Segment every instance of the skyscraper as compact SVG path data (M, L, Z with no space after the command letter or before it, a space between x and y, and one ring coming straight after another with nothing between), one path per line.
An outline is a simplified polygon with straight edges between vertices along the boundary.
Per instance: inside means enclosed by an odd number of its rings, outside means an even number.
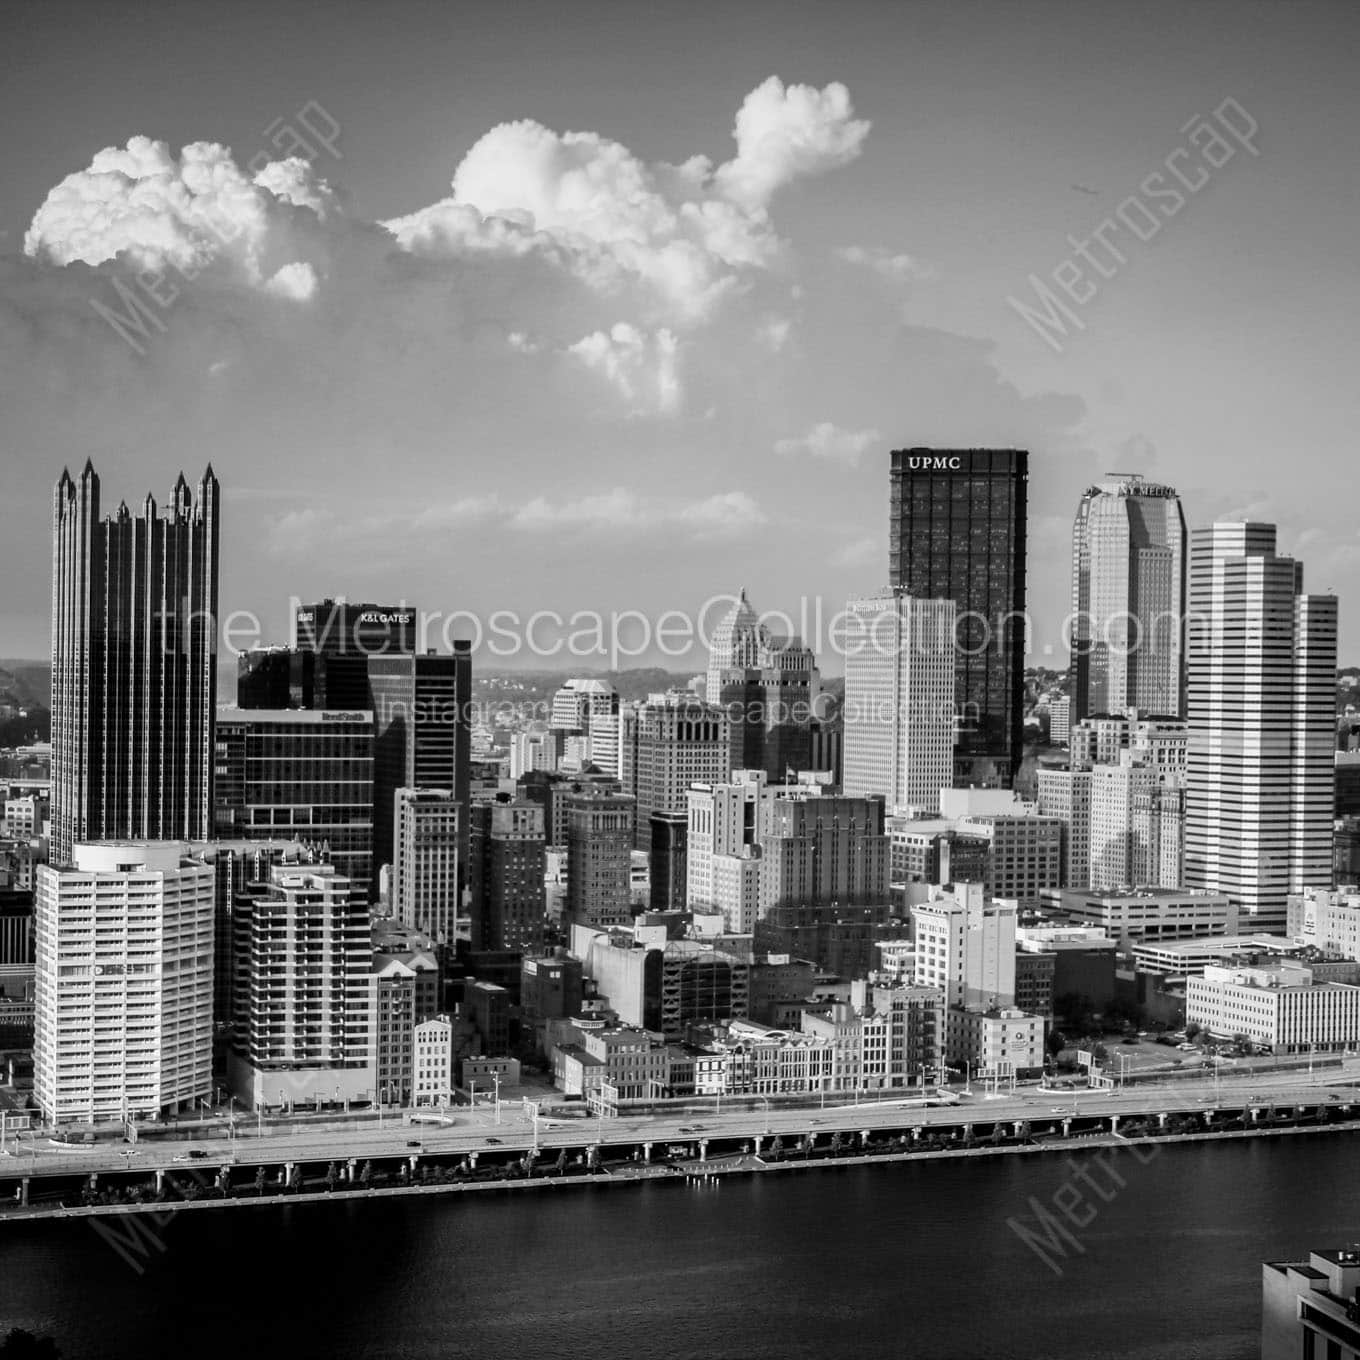
M954 770L961 784L1011 784L1023 755L1026 534L1028 455L1024 450L938 450L911 448L892 452L889 585L919 599L953 599L957 608L956 704L960 720Z
M367 663L375 730L374 792L374 872L392 861L396 789L403 787L448 788L465 811L459 827L458 865L464 874L468 853L468 822L466 814L470 791L471 728L471 679L470 644L456 640L452 654L383 654L370 656Z
M1238 909L1242 929L1284 929L1287 894L1330 884L1334 775L1334 717L1337 652L1337 599L1303 593L1302 564L1276 554L1276 528L1270 524L1220 522L1191 535L1187 710L1189 722L1184 848L1186 886L1225 893Z
M731 744L730 768L764 770L772 780L783 780L789 772L807 769L811 765L814 710L821 689L814 653L796 636L777 636L760 623L743 589L728 612L714 629L705 689L708 701L723 708L729 719Z
M939 792L953 783L955 748L955 604L949 599L915 599L903 593L889 593L848 602L845 644L845 693L843 713L843 788L848 795L880 795L892 811L911 806L932 814L939 807Z
M37 872L34 1078L35 1094L46 1119L55 1123L159 1114L190 1108L212 1090L214 869L182 843L123 843L73 846L71 867L40 866Z
M412 654L417 648L418 610L405 604L395 606L327 599L314 604L299 606L295 616L295 631L298 653L315 658L315 690L307 705L331 710L371 708L368 668L369 657Z
M216 729L214 834L219 837L301 842L319 853L324 847L326 860L365 894L373 874L374 744L372 715L366 711L336 712L300 709L236 708L224 705L218 711Z
M627 924L631 917L631 861L634 799L624 795L581 792L567 798L568 883L565 908L569 923L604 928Z
M392 873L391 877L392 913L403 924L420 930L438 943L452 947L456 937L456 924L460 903L460 827L467 814L466 804L460 805L448 789L402 787L395 791Z
M1094 713L1115 713L1132 706L1154 714L1179 715L1183 710L1183 667L1186 555L1186 526L1180 500L1173 489L1132 474L1115 473L1083 494L1074 523L1071 649L1072 722Z
M542 948L544 931L546 847L544 807L527 800L499 800L472 804L469 881L471 893L471 934L473 950L512 951L531 954Z
M686 812L688 789L693 782L720 782L728 777L730 754L730 723L724 711L687 692L652 694L637 710L632 787L625 781L625 790L636 796L635 847L650 850L652 812Z
M181 473L164 516L149 494L135 518L123 501L114 517L100 519L100 481L89 461L77 482L64 469L54 494L52 640L52 861L65 864L76 841L107 839L205 839L212 833L213 715L216 704L218 532L219 486L210 466L199 483L196 503Z

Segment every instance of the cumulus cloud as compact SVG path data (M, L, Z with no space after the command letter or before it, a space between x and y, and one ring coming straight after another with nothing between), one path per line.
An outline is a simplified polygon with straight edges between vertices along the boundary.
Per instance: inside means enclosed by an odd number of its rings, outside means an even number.
M608 332L598 331L584 337L568 347L566 352L589 368L601 374L617 391L633 413L642 415L654 413L673 415L679 410L681 398L677 361L678 344L673 333L664 328L649 336L628 323L619 321Z
M909 254L891 252L881 248L868 248L856 245L836 249L834 253L838 259L850 264L869 269L879 276L895 284L905 284L932 276L931 269Z
M819 422L802 436L776 440L773 451L784 456L804 455L854 466L866 450L883 437L876 428L853 431L842 429L831 422Z
M738 145L737 157L717 169L715 182L725 197L751 208L764 208L777 190L799 177L818 174L847 164L859 155L871 123L854 118L848 89L838 81L820 90L803 84L786 87L778 77L771 76L747 96L737 116L733 133Z
M318 281L313 263L295 254L309 230L335 210L334 195L305 162L293 159L268 165L253 179L238 167L227 147L205 141L186 145L176 159L164 142L134 136L124 148L110 147L96 154L88 168L70 175L51 190L37 211L25 238L25 254L58 265L96 265L122 258L135 270L160 271L171 267L189 280L219 263L248 284L295 301L313 296Z
M680 165L646 163L622 144L593 132L558 133L532 120L509 121L490 130L470 149L454 173L450 197L384 224L404 249L427 257L540 256L602 295L617 297L634 285L646 290L658 316L680 325L708 320L725 300L749 287L751 275L774 268L784 250L766 211L773 193L795 179L831 171L857 157L870 124L854 119L848 93L843 85L787 87L773 76L746 97L736 121L737 156L714 169L707 157L696 156Z

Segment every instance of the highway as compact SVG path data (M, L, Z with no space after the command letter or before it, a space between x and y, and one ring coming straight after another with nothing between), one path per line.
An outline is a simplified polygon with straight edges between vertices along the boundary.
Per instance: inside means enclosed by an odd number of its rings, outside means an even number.
M593 1144L694 1143L707 1139L736 1139L901 1128L1027 1120L1044 1126L1074 1113L1085 1116L1204 1110L1219 1105L1315 1103L1332 1095L1337 1103L1360 1103L1360 1059L1313 1074L1289 1073L1219 1081L1217 1096L1212 1080L1108 1090L1048 1092L1029 1087L994 1098L976 1090L953 1105L923 1109L918 1105L836 1098L824 1108L718 1109L716 1099L693 1099L685 1112L599 1118L595 1116L538 1120L537 1141L540 1151ZM0 1177L160 1169L214 1171L223 1164L278 1166L292 1161L320 1162L408 1155L524 1152L534 1146L534 1123L517 1104L501 1103L498 1123L491 1107L456 1107L454 1127L397 1123L271 1135L205 1139L161 1142L143 1138L138 1144L66 1149L55 1147L43 1133L8 1136ZM207 1155L189 1160L190 1148Z

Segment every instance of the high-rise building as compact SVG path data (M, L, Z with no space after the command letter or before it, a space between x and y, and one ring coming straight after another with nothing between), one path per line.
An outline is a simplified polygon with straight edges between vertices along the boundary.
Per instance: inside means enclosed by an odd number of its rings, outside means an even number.
M634 799L625 795L581 793L569 795L566 801L567 816L568 882L565 906L566 919L573 924L606 928L627 923L631 918L631 860L633 836Z
M213 725L216 700L219 486L210 466L199 481L196 500L181 474L163 516L149 494L135 517L123 501L114 517L100 518L100 481L88 460L78 482L64 470L55 488L53 530L52 669L52 863L67 863L75 842L105 839L206 839L212 828Z
M236 701L241 709L310 709L317 708L316 653L286 647L270 646L249 649L239 654ZM368 709L367 701L356 707Z
M941 789L953 785L956 729L955 604L949 599L916 599L898 591L849 601L846 609L843 786L847 794L881 796L892 810L908 807L935 810Z
M542 949L546 906L545 894L546 844L544 809L529 800L473 803L471 808L470 874L472 949L534 954Z
M1186 526L1180 500L1173 489L1132 474L1113 473L1083 494L1074 522L1071 651L1072 720L1134 707L1156 714L1173 715L1183 713L1183 660L1186 568Z
M1057 818L1061 823L1061 886L1085 889L1090 886L1091 864L1092 773L1090 769L1068 769L1041 767L1037 773L1037 809L1041 816Z
M693 782L721 782L730 770L730 724L724 711L689 693L676 691L652 695L637 710L633 784L624 788L636 796L635 845L640 849L650 849L652 812L686 812L688 789Z
M760 916L766 916L777 908L834 905L847 907L888 902L889 894L890 842L885 830L884 801L876 797L818 796L803 799L775 798L771 804L769 832L763 837L760 873Z
M650 820L650 844L648 853L649 883L648 905L651 911L682 911L686 904L688 827L688 811L652 813Z
M946 450L911 448L892 452L889 540L889 586L923 600L953 599L957 609L956 710L960 718L955 769L962 785L1011 784L1023 755L1026 544L1028 453L1021 450Z
M743 589L728 612L714 628L705 689L707 700L723 709L729 718L731 743L730 766L734 769L760 769L776 780L811 766L814 708L820 692L820 680L813 652L797 637L777 636L761 624Z
M381 654L369 656L367 664L375 731L374 872L392 862L395 797L398 787L447 788L464 808L468 806L470 791L471 729L471 670L469 642L455 641L452 654ZM468 855L468 822L465 815L459 830L458 864L464 873Z
M1073 778L1090 778L1089 855L1089 887L1107 891L1129 886L1179 887L1183 877L1181 861L1184 781L1183 771L1160 769L1136 760L1132 751L1125 750L1118 763L1094 766L1091 771L1075 772Z
M417 648L418 612L413 606L350 603L343 599L327 599L318 603L298 606L295 617L296 651L314 657L315 689L311 706L333 709L366 709L372 707L367 663L371 657L412 654Z
M1330 886L1334 787L1333 759L1337 625L1337 598L1303 593L1302 564L1277 554L1275 525L1221 522L1192 533L1187 714L1189 721L1185 837L1185 881L1188 886L1226 893L1239 909L1244 930L1283 929L1288 893Z
M223 706L217 713L214 778L214 835L227 839L299 841L320 854L343 876L366 887L372 877L374 794L373 719L368 711L335 712L299 709L245 709Z
M1261 1360L1353 1360L1360 1355L1360 1325L1355 1302L1360 1286L1360 1248L1352 1245L1311 1251L1306 1261L1274 1261L1262 1263Z
M58 1123L177 1112L210 1095L212 1084L214 869L178 842L119 842L72 847L72 867L41 866L37 873L34 1078L35 1095L46 1119Z
M267 882L253 885L237 899L234 915L234 965L232 1047L229 1070L234 1094L250 1108L314 1100L374 1100L374 1042L371 991L372 950L369 913L362 884L354 885L328 865L297 866L273 865Z
M395 800L391 886L392 915L403 924L423 932L441 945L453 946L457 932L457 917L461 903L459 855L461 824L468 812L448 788L397 788Z

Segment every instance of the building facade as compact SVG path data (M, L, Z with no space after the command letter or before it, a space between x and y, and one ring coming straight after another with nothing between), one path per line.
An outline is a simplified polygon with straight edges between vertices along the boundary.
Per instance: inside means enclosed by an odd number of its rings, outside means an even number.
M1187 547L1185 519L1179 498L1172 488L1147 481L1135 474L1115 474L1084 492L1074 521L1071 650L1072 719L1079 720L1091 713L1108 713L1134 706L1153 713L1173 715L1183 712L1183 664Z
M892 452L890 473L889 586L919 599L954 601L958 617L955 708L960 718L956 759L960 784L1011 784L1023 755L1023 735L1028 454L1022 450L948 450L909 448Z
M850 795L880 795L893 811L908 807L934 811L941 791L954 783L956 726L955 694L958 678L955 657L956 606L950 599L914 598L898 591L851 601L847 605L843 723L843 790Z
M73 846L71 867L40 867L37 874L34 1069L34 1093L45 1118L55 1124L175 1113L212 1094L214 868L176 842L115 842Z
M78 481L64 470L55 488L53 517L51 861L67 863L75 842L115 838L202 840L212 835L213 727L216 704L219 486L210 466L198 484L196 501L181 473L164 515L149 494L135 516L123 502L114 517L100 517L100 481L89 461Z
M214 747L214 834L221 839L298 841L325 855L340 875L365 886L371 878L374 834L374 768L372 715L366 711L271 710L223 707L218 710Z
M1301 564L1276 554L1276 529L1267 523L1220 523L1192 534L1187 716L1190 724L1186 794L1185 881L1191 887L1226 893L1241 910L1244 927L1283 929L1288 893L1331 885L1335 684L1337 661L1337 598L1303 593Z

